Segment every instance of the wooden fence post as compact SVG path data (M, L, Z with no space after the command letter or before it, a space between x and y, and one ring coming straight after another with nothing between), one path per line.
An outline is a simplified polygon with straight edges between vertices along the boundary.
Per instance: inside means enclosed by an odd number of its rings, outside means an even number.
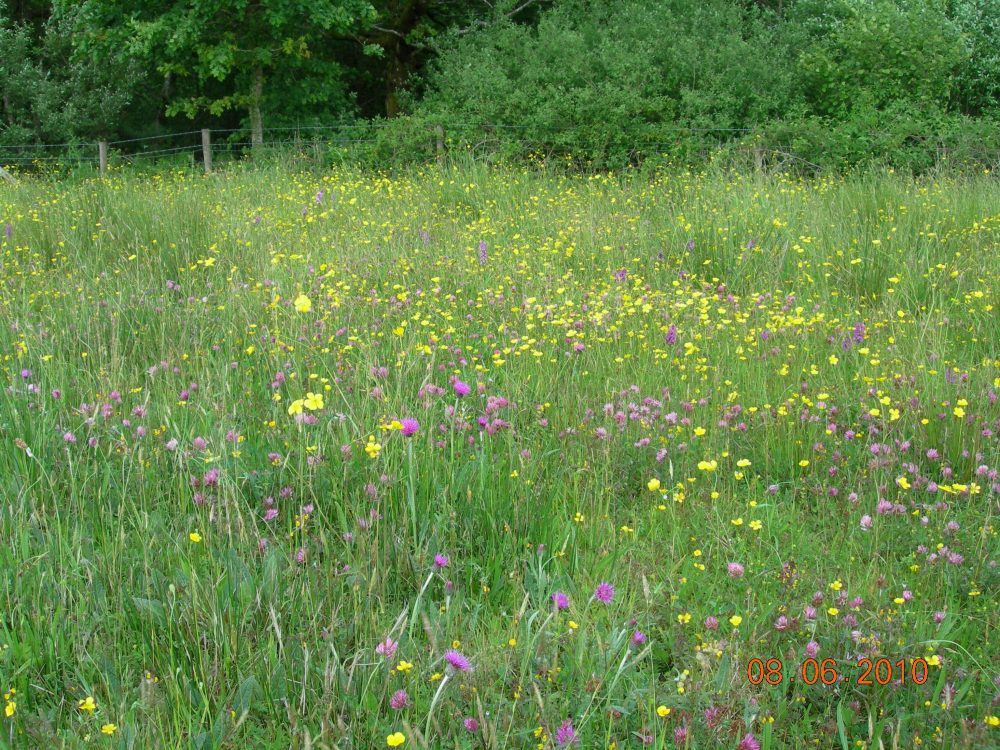
M98 143L99 151L99 168L101 177L105 176L107 169L108 147L108 141L101 141Z
M442 125L438 125L435 127L436 137L436 145L437 159L439 163L444 163L444 129Z
M201 135L202 149L205 174L211 174L212 170L212 158L210 129L201 129Z

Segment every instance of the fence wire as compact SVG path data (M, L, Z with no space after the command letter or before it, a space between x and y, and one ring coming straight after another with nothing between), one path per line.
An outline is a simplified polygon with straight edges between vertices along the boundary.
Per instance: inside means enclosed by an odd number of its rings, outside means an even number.
M539 139L537 126L513 123L443 122L419 126L420 133L414 132L413 143L426 142L426 155L430 158L443 156L447 152L464 151L476 157L496 151L523 155L569 156L572 150L563 137L572 136L579 123L556 123ZM666 125L657 128L651 139L630 144L629 156L639 159L676 149L681 136L709 136L707 143L691 145L703 150L712 146L729 144L770 162L793 161L815 168L819 166L773 144L761 148L750 139L741 140L733 136L749 136L761 131L752 128L705 127ZM288 148L314 149L322 147L349 149L378 143L377 131L391 125L394 121L379 120L370 122L263 127L265 149ZM201 129L150 135L104 142L109 163L142 163L187 155L192 162L197 161L203 149ZM26 170L64 165L100 165L100 147L96 142L0 144L0 164ZM213 128L209 130L211 160L218 161L244 157L254 147L245 128ZM904 141L912 144L923 143L936 148L938 159L952 148L941 134L912 133L905 135ZM964 148L962 154L985 164L1000 165L1000 152ZM870 132L867 137L900 137L894 133ZM603 145L596 143L586 144L585 149L600 150ZM622 148L621 143L605 143L603 148ZM537 137L525 137L529 132Z

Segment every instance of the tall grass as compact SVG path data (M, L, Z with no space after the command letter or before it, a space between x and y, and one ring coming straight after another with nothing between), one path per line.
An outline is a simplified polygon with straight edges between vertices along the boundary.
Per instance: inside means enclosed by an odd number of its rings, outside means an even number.
M809 181L784 176L675 172L578 177L470 167L389 175L342 169L322 173L248 167L205 177L188 171L67 181L29 180L0 192L0 347L6 392L0 404L0 564L3 570L0 679L7 690L3 742L12 747L271 748L452 747L791 747L988 746L997 741L997 557L1000 191L992 175L917 181L886 173ZM926 684L857 685L864 656L930 664ZM846 678L834 685L804 685L799 667L814 652ZM753 658L783 660L781 684L752 686L746 667ZM448 663L452 649L469 658L470 672ZM615 587L609 604L593 596L602 581Z

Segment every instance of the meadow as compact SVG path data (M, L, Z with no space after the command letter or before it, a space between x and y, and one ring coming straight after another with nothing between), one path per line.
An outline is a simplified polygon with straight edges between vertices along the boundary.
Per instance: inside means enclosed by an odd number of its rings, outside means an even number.
M887 172L820 178L675 170L580 176L470 165L381 174L351 168L234 167L208 177L186 169L62 180L39 176L0 186L0 570L1 746L16 748L739 748L984 748L1000 746L1000 543L997 518L1000 494L1000 186L991 174L915 179Z

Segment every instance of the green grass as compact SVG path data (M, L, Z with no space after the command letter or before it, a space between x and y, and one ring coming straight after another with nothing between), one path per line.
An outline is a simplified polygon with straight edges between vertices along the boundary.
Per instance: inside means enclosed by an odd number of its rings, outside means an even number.
M247 167L206 177L185 171L61 182L37 177L0 192L0 334L0 525L2 570L0 688L8 690L1 742L17 748L380 748L401 732L407 747L555 748L570 720L580 747L753 747L749 734L765 748L989 747L1000 741L997 596L1000 394L1000 189L992 175L919 181L887 173L808 181L779 176L673 173L570 177L470 167L389 176L344 170L323 173ZM862 657L929 664L926 684L858 685ZM834 685L803 685L800 668L812 647L847 679ZM746 670L752 659L782 659L781 684L752 685ZM443 658L454 647L474 665L457 673ZM615 586L610 605L592 598L602 581ZM392 659L374 650L389 637L398 645ZM405 417L420 421L413 437L397 429ZM405 708L389 706L400 688L409 693ZM555 592L568 595L569 609L555 610ZM473 389L459 398L454 377Z

